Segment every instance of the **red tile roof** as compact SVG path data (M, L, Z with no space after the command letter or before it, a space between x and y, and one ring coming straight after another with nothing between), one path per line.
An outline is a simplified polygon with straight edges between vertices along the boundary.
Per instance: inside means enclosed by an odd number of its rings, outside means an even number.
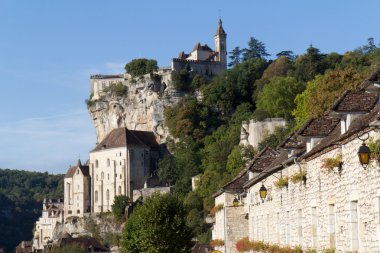
M76 166L74 166L70 167L65 175L65 178L70 178L74 175L76 170L79 168L83 175L85 176L89 176L89 166L87 165L82 165L80 160L78 160L78 162Z

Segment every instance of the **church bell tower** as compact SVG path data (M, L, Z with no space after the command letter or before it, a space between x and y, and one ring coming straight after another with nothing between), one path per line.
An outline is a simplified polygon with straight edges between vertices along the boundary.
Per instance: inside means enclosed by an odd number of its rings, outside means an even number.
M223 28L221 18L219 18L218 25L214 38L215 44L215 51L218 52L217 60L220 61L227 69L227 56L226 41L227 35Z

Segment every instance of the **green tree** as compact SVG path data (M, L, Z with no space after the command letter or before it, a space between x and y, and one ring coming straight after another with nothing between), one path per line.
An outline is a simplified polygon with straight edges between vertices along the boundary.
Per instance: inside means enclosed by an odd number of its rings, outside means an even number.
M124 219L125 209L131 202L129 198L129 197L122 195L115 196L114 201L114 202L111 207L113 216L117 220L122 220Z
M179 179L178 170L176 162L175 157L174 157L170 155L166 155L163 159L159 161L158 166L158 176L161 182L164 182L169 184L170 186L175 184L175 182Z
M235 47L230 53L229 51L230 56L229 57L230 61L228 65L230 67L232 67L240 63L242 59L241 60L242 49L241 51L240 47Z
M193 235L190 228L186 224L186 212L182 202L178 197L167 194L163 195L155 194L146 199L144 203L136 208L124 227L121 240L121 253L140 253L185 252L190 252L192 245L192 241Z
M324 61L326 55L321 53L320 50L316 48L311 45L307 50L307 52L301 56L297 58L297 59L294 64L294 71L293 75L297 80L306 81L312 80L315 76L319 74L323 74L326 69L326 65Z
M248 145L249 146L236 145L231 152L228 157L226 167L227 171L231 173L234 177L236 175L243 169L247 162L253 158L256 152L252 146Z
M128 73L133 77L140 77L146 74L153 74L158 69L157 62L156 60L150 59L141 58L139 59L135 59L125 65L125 69L127 73Z
M308 82L306 89L303 93L297 96L295 102L297 103L293 115L296 117L297 127L301 127L309 118L321 116L332 104L344 90L355 89L363 81L368 74L368 70L357 70L350 67L326 72L326 74L317 76L313 81Z
M283 117L289 120L292 116L292 112L296 106L294 101L295 97L305 89L304 83L299 81L292 77L274 77L263 89L258 95L257 105L256 103L257 110L255 111L264 112L267 117Z
M244 48L243 51L243 61L245 61L252 58L264 58L268 56L270 56L271 55L267 53L266 48L264 43L260 41L253 37L250 37L248 44L248 48Z

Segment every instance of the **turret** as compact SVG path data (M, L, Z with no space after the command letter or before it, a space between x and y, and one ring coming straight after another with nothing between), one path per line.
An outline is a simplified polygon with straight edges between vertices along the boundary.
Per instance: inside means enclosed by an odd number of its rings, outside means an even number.
M214 38L215 44L215 51L218 52L218 58L217 60L224 64L227 69L227 60L226 41L227 35L223 28L221 18L219 18L218 25Z

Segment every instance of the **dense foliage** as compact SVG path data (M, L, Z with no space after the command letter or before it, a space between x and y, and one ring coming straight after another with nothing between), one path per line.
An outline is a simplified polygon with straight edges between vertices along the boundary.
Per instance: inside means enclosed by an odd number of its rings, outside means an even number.
M119 221L124 219L125 210L126 208L131 202L129 198L129 197L122 195L117 195L119 196L115 196L114 201L111 207L112 213L115 219Z
M290 132L297 130L307 119L320 116L344 90L356 88L379 61L380 53L373 40L369 39L367 44L344 54L332 53L326 54L311 45L303 55L295 56L291 50L285 50L276 54L276 58L268 60L269 55L264 43L253 37L249 39L247 48L234 47L229 56L231 68L217 76L212 81L205 81L199 77L194 77L190 69L183 70L173 76L174 87L179 91L188 93L177 106L165 108L165 121L174 140L168 142L169 154L160 161L158 175L162 181L174 186L176 192L183 197L187 206L187 221L201 242L207 243L210 236L209 231L203 221L206 216L214 205L212 195L225 183L232 179L255 153L267 146L276 148ZM284 117L287 121L287 127L276 129L274 133L265 135L257 150L252 150L239 146L241 121L253 119L260 120L270 117ZM191 191L191 177L200 175L196 191ZM197 96L201 92L201 99Z
M42 203L44 198L63 198L63 175L52 175L47 173L43 173L4 169L0 169L0 248L4 247L7 253L13 251L17 244L23 240L31 240L33 236L32 233L35 221L40 217L42 209Z
M133 77L140 77L146 74L152 74L158 69L157 62L156 60L141 58L139 59L135 59L125 65L125 69L127 73L128 73Z
M190 252L192 245L192 233L185 220L186 213L185 208L180 198L169 194L161 195L155 194L146 199L144 203L136 207L133 213L127 222L123 230L121 241L122 246L121 253L147 253L176 252L180 253Z

